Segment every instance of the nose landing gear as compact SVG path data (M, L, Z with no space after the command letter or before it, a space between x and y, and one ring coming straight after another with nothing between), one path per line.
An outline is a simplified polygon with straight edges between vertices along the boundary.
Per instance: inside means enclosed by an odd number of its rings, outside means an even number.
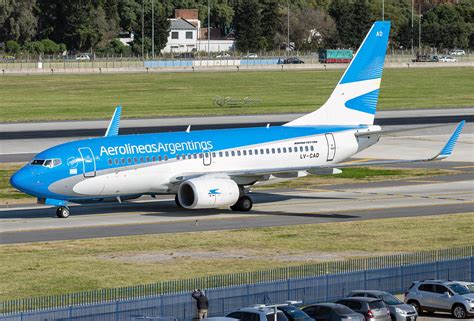
M69 208L64 206L61 206L56 209L56 214L58 218L65 218L69 217L70 213Z

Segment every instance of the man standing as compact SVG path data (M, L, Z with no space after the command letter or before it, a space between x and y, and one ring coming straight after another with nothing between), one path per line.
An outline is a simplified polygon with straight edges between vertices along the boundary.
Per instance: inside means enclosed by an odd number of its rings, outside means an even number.
M207 318L208 310L208 300L204 292L199 289L195 289L192 294L192 297L197 300L196 301L198 312L198 316L200 321L206 318Z

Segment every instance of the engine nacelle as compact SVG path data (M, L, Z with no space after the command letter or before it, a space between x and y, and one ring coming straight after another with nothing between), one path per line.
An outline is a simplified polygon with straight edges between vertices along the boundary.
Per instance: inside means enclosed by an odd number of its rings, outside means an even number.
M179 202L182 207L189 209L214 208L224 206L230 206L235 204L239 198L240 193L238 185L233 180L221 178L199 177L185 181L180 185L177 193Z

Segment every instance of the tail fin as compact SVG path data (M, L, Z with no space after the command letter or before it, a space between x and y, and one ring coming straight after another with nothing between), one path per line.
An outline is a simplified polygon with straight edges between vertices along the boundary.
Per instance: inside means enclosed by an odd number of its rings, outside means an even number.
M371 28L358 50L330 97L322 107L315 111L290 122L284 125L287 126L337 125L348 125L373 124L377 105L379 91L390 29L390 21L378 21L373 24Z

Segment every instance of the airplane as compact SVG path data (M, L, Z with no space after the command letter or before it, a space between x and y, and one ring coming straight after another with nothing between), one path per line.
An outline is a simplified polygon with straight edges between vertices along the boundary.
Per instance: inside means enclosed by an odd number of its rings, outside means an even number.
M313 174L340 172L340 168L438 160L451 156L455 144L464 125L464 121L460 122L442 150L432 158L408 160L377 160L354 163L342 163L357 153L375 144L384 132L374 121L390 27L390 21L376 21L373 25L327 101L318 109L280 126L267 126L248 128L191 131L190 127L182 132L128 135L119 135L121 106L117 107L104 136L61 144L41 152L10 178L11 185L21 191L37 197L39 203L55 206L57 217L65 218L70 215L69 204L114 201L120 202L146 195L156 196L162 194L174 195L177 206L187 209L200 209L228 207L235 211L250 211L253 203L247 192L249 187L259 182L266 182L275 179L291 179Z

